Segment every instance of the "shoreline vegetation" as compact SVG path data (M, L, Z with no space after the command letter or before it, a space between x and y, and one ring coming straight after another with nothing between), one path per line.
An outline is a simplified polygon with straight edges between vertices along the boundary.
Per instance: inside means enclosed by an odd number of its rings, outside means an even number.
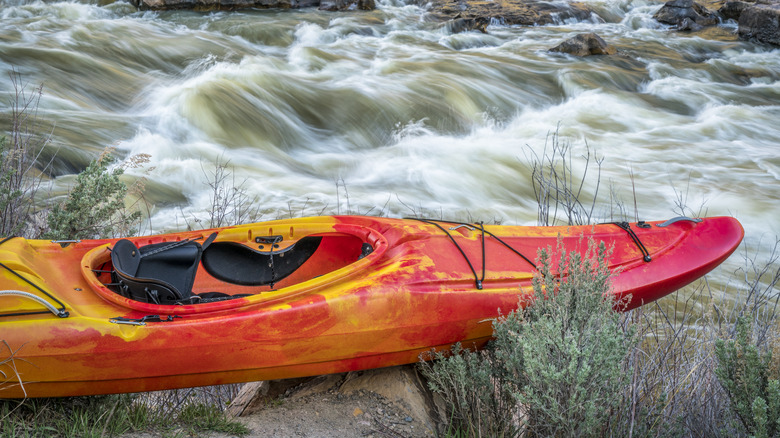
M744 251L744 268L734 273L729 288L736 289L736 302L705 281L667 298L663 307L656 303L625 313L615 312L616 304L604 299L611 274L604 268L610 249L592 245L588 255L566 254L552 248L539 252L540 271L533 288L539 298L545 289L558 291L552 298L539 300L525 311L506 314L494 322L495 338L484 351L471 352L466 344L448 352L431 352L436 361L417 365L430 390L443 401L438 434L451 437L492 436L739 436L780 437L780 321L778 317L780 270L780 239L774 239L766 261ZM15 72L11 78L16 91L12 97L12 126L0 143L0 235L55 238L127 236L142 226L143 180L128 186L121 179L123 166L112 163L108 151L79 174L68 196L59 202L43 199L47 170L56 157L49 150L49 135L37 131L37 105L42 87L30 91ZM239 391L240 384L149 393L53 399L0 400L0 436L116 436L133 431L154 431L171 437L217 432L239 437L251 433L247 427L224 413ZM573 172L571 147L554 131L542 155L527 157L538 208L540 225L588 223L606 217L620 220L638 215L610 190L608 204L599 202L601 157L583 157L582 175ZM193 221L200 228L253 220L257 213L245 208L251 201L232 177L228 163L221 162L213 172L203 172L212 193L212 211ZM558 257L570 274L565 281L553 281L548 262ZM0 333L0 364L13 364L13 347L4 343ZM676 213L692 213L680 194ZM130 157L125 166L140 165L149 157ZM586 180L597 188L591 198L583 192ZM3 375L0 384L14 379L14 375ZM139 200L126 206L125 199Z

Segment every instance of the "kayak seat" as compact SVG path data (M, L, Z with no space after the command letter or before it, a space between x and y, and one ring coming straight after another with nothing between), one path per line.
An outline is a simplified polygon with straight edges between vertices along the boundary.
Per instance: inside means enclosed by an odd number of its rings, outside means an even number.
M146 245L139 248L130 240L122 239L115 244L111 254L115 277L112 281L118 285L118 292L122 295L134 300L157 304L177 304L192 297L192 288L202 254L202 247L198 242L192 241L168 242Z
M308 236L301 239L290 247L275 251L259 251L241 244L232 242L215 242L204 250L202 259L204 269L215 278L233 284L249 286L272 285L293 273L309 259L319 247L322 237Z

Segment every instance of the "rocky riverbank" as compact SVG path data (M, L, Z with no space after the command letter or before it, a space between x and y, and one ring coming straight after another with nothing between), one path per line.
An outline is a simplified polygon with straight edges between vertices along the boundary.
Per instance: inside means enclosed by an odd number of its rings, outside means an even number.
M486 32L487 26L493 22L508 25L543 25L563 22L570 19L582 20L591 17L601 19L587 4L576 2L550 2L539 0L433 0L426 3L428 11L425 19L444 22L451 32L476 31ZM735 20L738 24L738 33L741 38L780 46L780 0L743 0L729 1L705 6L691 0L672 0L663 5L653 17L660 22L671 25L678 31L698 31L707 26L713 26L727 20ZM136 7L145 10L170 10L175 9L218 10L248 8L279 8L283 9L314 8L330 11L359 10L372 10L376 8L375 0L131 0Z

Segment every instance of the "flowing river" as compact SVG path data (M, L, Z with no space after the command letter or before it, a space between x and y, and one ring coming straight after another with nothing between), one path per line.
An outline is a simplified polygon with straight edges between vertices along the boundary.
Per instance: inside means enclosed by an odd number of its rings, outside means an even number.
M380 0L377 11L332 13L314 10L206 12L143 12L124 2L0 1L0 87L4 97L14 94L9 75L14 69L29 86L44 85L38 112L53 132L51 147L57 149L52 193L64 193L76 173L109 146L122 158L148 153L149 163L127 170L127 181L146 178L144 198L152 213L145 230L155 232L199 225L195 218L206 218L214 191L207 183L218 163L227 164L230 182L240 189L259 219L338 213L378 214L535 224L537 215L529 159L550 150L554 131L572 150L572 165L577 175L585 171L587 150L592 156L585 191L590 197L597 188L595 157L602 158L597 215L608 220L614 213L610 201L620 197L633 219L665 219L679 214L678 202L686 203L688 215L735 215L746 227L747 251L766 258L780 228L780 48L738 40L734 22L695 33L679 33L651 19L662 3L639 0L589 0L601 18L533 27L490 25L487 32L450 33L443 24L426 20L426 8L393 0ZM582 58L547 52L565 39L592 30L621 51L619 55ZM743 262L737 254L714 276L724 281ZM9 111L7 99L2 104L4 121Z

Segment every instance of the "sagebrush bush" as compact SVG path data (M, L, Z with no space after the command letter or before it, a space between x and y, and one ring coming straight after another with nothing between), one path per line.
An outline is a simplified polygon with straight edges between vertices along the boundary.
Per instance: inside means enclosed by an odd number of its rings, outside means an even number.
M716 343L716 354L718 361L716 374L727 393L732 407L744 428L749 434L758 438L776 437L780 435L780 373L776 356L773 361L773 349L760 350L753 341L753 328L746 318L740 316L736 323L736 339L728 340L719 339Z
M516 436L524 433L528 436L601 436L609 431L611 411L618 409L624 388L628 382L627 358L637 342L634 330L624 328L610 289L609 252L603 245L590 242L587 254L568 253L559 245L557 250L560 255L557 272L553 268L551 249L541 250L538 257L539 272L533 281L533 294L525 308L498 318L494 324L494 339L483 353L455 350L449 357L439 354L435 363L422 366L422 371L429 381L429 387L445 399L452 428L470 436Z
M109 171L110 153L104 153L98 159L91 162L86 169L77 175L76 183L69 193L65 201L54 206L50 211L47 219L48 231L43 234L46 239L81 239L111 237L118 229L125 235L131 235L135 232L127 227L140 218L140 212L129 213L125 208L125 198L128 188L119 178L125 172L120 166Z
M494 349L489 348L481 351L473 351L462 348L461 344L456 344L450 352L437 352L432 355L433 362L421 362L420 367L429 387L432 391L441 395L446 404L446 435L463 435L471 437L516 437L520 432L518 421L520 413L515 396L515 388L511 386L508 380L501 378L504 368L497 361Z

